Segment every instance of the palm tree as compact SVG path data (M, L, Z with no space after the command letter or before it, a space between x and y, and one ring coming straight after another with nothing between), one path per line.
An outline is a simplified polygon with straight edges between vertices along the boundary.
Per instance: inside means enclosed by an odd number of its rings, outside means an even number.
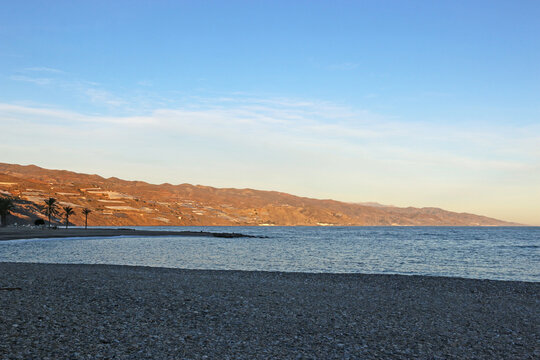
M72 207L68 206L64 206L63 208L65 214L66 222L65 224L67 230L68 227L69 221L69 216L75 213Z
M51 217L56 214L57 214L57 208L56 210L57 203L56 199L52 198L48 198L50 199L44 201L46 205L45 208L45 212L48 217L49 226L48 226L50 229L51 225Z
M7 226L7 217L8 213L12 210L14 206L13 201L11 198L0 198L0 214L1 226L3 227Z
M82 212L85 216L85 229L87 229L87 222L88 216L91 212L91 210L87 208L84 208L82 211Z

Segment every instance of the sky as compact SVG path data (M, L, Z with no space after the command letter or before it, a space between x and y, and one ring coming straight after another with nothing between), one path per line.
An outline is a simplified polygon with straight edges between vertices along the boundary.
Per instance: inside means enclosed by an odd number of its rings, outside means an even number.
M0 2L0 162L26 164L159 183L191 183L211 186L276 190L304 196L354 202L377 202L395 206L438 207L453 211L474 213L525 224L540 225L540 6L540 1L337 1L4 1Z

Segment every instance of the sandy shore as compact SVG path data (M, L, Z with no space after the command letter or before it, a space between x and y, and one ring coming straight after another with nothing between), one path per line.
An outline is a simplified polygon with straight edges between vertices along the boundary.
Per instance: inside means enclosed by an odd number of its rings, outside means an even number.
M246 235L235 233L222 233L186 231L163 231L137 230L121 228L115 229L100 229L92 228L87 230L80 228L71 228L66 229L62 228L55 229L22 227L6 227L0 229L0 241L5 240L43 238L89 237L97 237L102 236L106 237L123 236L198 236L229 237L251 237Z
M540 355L539 311L540 283L511 282L413 276L321 274L189 270L97 265L56 265L0 263L0 333L0 359L48 359L375 359L537 359Z

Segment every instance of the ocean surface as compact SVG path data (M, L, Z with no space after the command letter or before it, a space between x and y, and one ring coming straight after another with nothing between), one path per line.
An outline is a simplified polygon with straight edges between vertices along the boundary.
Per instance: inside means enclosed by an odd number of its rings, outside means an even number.
M84 238L17 240L0 242L0 262L11 262L111 264L196 269L250 270L295 272L362 273L428 275L503 280L540 281L540 227L147 227L155 230L178 230L230 232L264 236L268 238L235 238L231 239L208 237L140 237ZM140 230L146 227L132 227Z

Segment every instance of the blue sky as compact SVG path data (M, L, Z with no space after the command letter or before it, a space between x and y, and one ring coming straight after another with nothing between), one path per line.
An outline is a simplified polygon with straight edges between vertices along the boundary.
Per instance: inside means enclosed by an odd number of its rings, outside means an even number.
M189 1L5 1L0 4L0 118L7 139L0 144L1 161L37 165L154 182L194 183L223 187L247 187L285 191L300 195L355 202L374 201L402 206L434 206L540 225L540 62L540 3L536 1Z

